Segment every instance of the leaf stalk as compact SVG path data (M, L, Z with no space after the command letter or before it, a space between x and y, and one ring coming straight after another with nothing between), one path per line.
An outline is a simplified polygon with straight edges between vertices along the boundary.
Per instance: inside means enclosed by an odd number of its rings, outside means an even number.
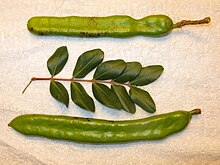
M82 82L97 83L111 84L127 86L129 87L130 85L129 83L125 83L123 84L113 81L96 80L94 79L84 79L68 78L58 78L52 77L48 78L38 77L33 77L27 85L22 92L22 94L23 94L33 81L62 81L77 82Z

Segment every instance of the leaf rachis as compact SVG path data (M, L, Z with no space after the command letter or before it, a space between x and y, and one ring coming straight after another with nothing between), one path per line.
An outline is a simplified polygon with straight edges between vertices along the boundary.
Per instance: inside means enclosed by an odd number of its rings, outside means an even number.
M93 99L89 96L84 88L80 83L92 83L92 90L93 94L97 101L108 107L115 109L123 109L128 112L132 114L136 112L135 104L139 105L144 110L151 113L155 112L156 108L154 101L148 92L141 89L137 87L149 84L153 82L159 78L162 73L164 68L160 65L154 65L142 67L142 65L138 62L126 62L121 59L102 62L104 58L104 52L100 49L95 49L87 51L80 55L73 71L72 78L58 78L54 76L61 72L65 65L68 59L68 52L67 47L63 46L56 50L52 56L48 59L47 64L48 69L51 75L52 76L47 78L43 77L33 77L22 92L23 94L33 81L50 81L50 92L53 97L58 101L64 104L68 107L69 101L69 95L67 90L64 86L60 81L68 81L72 84L70 85L71 93L71 97L73 102L82 108L89 111L94 112L95 110L95 105ZM96 68L92 79L80 79L83 78L95 68ZM125 87L131 88L128 93ZM105 85L103 84L107 84L111 85L111 88Z

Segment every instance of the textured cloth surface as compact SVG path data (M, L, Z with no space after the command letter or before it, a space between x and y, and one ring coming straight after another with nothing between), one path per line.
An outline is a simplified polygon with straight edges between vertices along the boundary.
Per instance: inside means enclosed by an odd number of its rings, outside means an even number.
M31 1L17 0L0 1L0 23L0 42L1 46L0 57L0 114L0 164L75 164L188 164L220 164L220 84L220 0L214 0L210 1L206 0L169 0L165 2L162 0L152 1L141 0L137 1L131 0L118 0L108 1L95 0L91 1L87 0L56 0L52 1L46 0ZM144 66L154 64L164 65L165 70L161 77L155 82L143 88L149 91L156 103L157 109L156 114L165 113L180 109L189 110L196 108L202 108L202 115L194 116L189 126L183 131L163 140L157 141L138 142L126 144L98 145L83 144L48 139L37 137L27 137L6 126L13 118L19 115L29 113L57 114L118 120L127 119L136 119L151 116L138 107L134 116L123 111L117 111L103 106L96 101L96 110L94 114L83 110L71 102L68 109L53 99L49 94L49 81L33 82L22 96L22 90L32 77L50 77L46 65L46 61L58 47L66 44L69 51L69 59L65 67L58 77L71 77L74 66L79 55L90 49L99 48L105 52L105 60L117 59L121 58L127 61L139 61ZM129 15L135 18L140 18L153 14L167 14L175 22L185 19L201 19L207 16L211 17L212 21L209 25L189 26L174 30L168 36L160 38L137 37L126 39L99 38L94 39L63 37L49 37L32 35L26 28L27 20L33 16L42 15L65 16L69 15L92 16L125 15ZM91 95L91 84L85 83L85 88ZM69 89L69 83L65 82L64 85ZM91 72L87 78L93 77Z

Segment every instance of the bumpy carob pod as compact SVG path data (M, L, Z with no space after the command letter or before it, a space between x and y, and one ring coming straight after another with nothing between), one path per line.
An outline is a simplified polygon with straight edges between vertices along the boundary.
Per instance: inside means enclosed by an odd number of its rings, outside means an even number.
M79 37L107 37L124 38L128 37L141 36L158 37L163 36L168 34L175 28L179 28L186 25L205 24L209 23L211 20L209 16L201 20L193 20L195 21L184 20L174 24L171 18L165 15L150 15L145 17L141 19L135 19L129 16L121 15L112 15L114 16L100 17L89 17L75 16L61 17L43 16L39 16L33 17L28 20L27 27L29 31L35 34L40 35L59 35Z

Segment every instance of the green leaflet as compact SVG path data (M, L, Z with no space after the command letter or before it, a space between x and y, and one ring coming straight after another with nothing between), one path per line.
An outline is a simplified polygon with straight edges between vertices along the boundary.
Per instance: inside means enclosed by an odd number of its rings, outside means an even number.
M122 106L123 109L128 112L134 114L136 112L136 108L134 103L128 94L125 87L120 85L113 85L111 86L114 91L118 97Z
M148 92L136 87L131 86L129 93L130 93L131 98L133 101L134 102L141 107L141 108L150 113L154 113L156 111L156 107L154 102L152 98Z
M48 58L47 65L48 69L52 77L53 77L58 74L62 70L66 63L68 59L68 51L66 46L63 46L59 47L49 59Z
M141 71L138 76L131 81L130 82L131 85L141 86L149 84L156 80L158 78L159 78L162 73L164 69L161 65L153 65L149 66L143 67Z
M67 91L65 87L60 82L52 81L50 83L50 92L53 97L58 101L66 105L67 108L69 104L69 96Z
M73 77L76 78L81 78L85 77L88 73L98 66L103 60L104 56L104 52L100 49L96 49L88 51L85 52L81 55L80 56L77 61L75 68L73 72Z
M92 89L94 97L101 103L106 106L111 107L109 108L120 109L122 108L122 106L117 96L112 89L111 89L105 85L104 84L96 83L92 83Z
M93 99L88 95L84 88L81 84L76 82L72 82L70 86L71 88L71 97L73 102L77 105L86 110L92 111L93 112L95 111L95 107Z
M94 74L93 78L97 80L103 80L114 79L120 75L123 71L126 66L126 63L122 60L118 59L120 60L111 60L104 62L98 66Z
M126 66L121 75L114 80L115 81L121 83L125 83L132 80L133 79L139 74L142 68L141 64L138 62L128 62L127 61Z

